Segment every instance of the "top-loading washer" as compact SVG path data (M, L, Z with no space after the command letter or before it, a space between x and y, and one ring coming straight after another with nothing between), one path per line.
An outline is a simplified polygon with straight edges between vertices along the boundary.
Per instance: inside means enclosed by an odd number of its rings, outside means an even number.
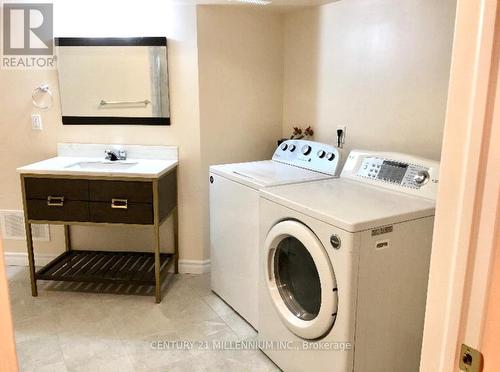
M258 275L259 214L258 210L259 198L259 189L270 186L297 183L330 178L336 175L341 153L335 147L317 142L302 140L288 140L278 146L271 160L210 166L210 235L211 257L211 288L256 329L258 329Z
M360 151L351 151L339 178L263 189L260 198L261 244L260 250L261 264L259 308L259 346L283 371L376 372L418 372L422 337L439 166L437 162L401 154Z

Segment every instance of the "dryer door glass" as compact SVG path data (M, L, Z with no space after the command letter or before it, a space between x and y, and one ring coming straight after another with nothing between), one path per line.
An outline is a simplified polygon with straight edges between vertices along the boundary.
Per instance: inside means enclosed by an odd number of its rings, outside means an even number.
M319 313L321 305L321 285L318 271L313 259L308 251L298 239L289 236L281 241L278 245L275 256L274 267L275 276L279 292L288 309L297 317L306 321L314 319Z
M268 233L263 246L265 254L262 261L266 275L264 279L272 303L286 327L298 336L305 339L316 339L322 337L331 330L336 320L338 299L338 288L330 257L318 237L306 226L299 222L291 220L285 220L274 225Z

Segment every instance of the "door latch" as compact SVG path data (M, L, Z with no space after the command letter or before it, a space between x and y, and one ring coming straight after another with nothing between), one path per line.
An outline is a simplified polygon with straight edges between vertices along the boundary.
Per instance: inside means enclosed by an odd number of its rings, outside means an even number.
M481 372L483 368L483 356L479 351L472 348L467 345L463 344L461 346L459 365L460 370L468 372Z

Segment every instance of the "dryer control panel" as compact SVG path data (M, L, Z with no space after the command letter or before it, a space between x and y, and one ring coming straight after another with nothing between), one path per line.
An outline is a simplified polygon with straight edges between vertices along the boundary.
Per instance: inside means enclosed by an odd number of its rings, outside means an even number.
M363 159L360 167L357 172L358 176L401 185L401 186L413 188L418 188L430 181L429 180L429 169L428 167L396 161L375 157L368 157Z
M313 141L303 140L288 140L281 143L277 148L274 153L272 160L307 169L327 174L334 176L340 173L339 165L341 158L341 154L337 148L331 145Z
M374 152L357 150L353 150L348 157L346 163L342 172L341 177L352 178L362 182L380 186L404 192L434 199L436 197L439 169L439 163L431 160L411 156L406 154Z

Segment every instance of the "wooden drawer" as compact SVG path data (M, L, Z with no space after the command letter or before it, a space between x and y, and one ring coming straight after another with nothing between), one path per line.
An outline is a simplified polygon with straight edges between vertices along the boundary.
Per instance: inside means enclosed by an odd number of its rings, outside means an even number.
M89 213L88 202L84 201L76 201L66 200L62 201L58 200L49 204L47 200L35 199L27 200L27 209L28 219L35 220L60 221L64 221L85 222L89 220Z
M127 201L126 203L122 200L114 200L114 203L110 202L89 202L90 212L90 222L97 222L120 223L133 224L153 224L154 220L153 215L153 205L148 203L135 203Z
M89 192L91 201L111 202L112 199L126 199L130 203L153 203L152 186L152 182L122 181L93 180L89 182Z
M26 199L38 199L46 201L49 196L62 197L66 200L86 201L89 197L89 181L76 179L38 178L25 178L25 185Z

